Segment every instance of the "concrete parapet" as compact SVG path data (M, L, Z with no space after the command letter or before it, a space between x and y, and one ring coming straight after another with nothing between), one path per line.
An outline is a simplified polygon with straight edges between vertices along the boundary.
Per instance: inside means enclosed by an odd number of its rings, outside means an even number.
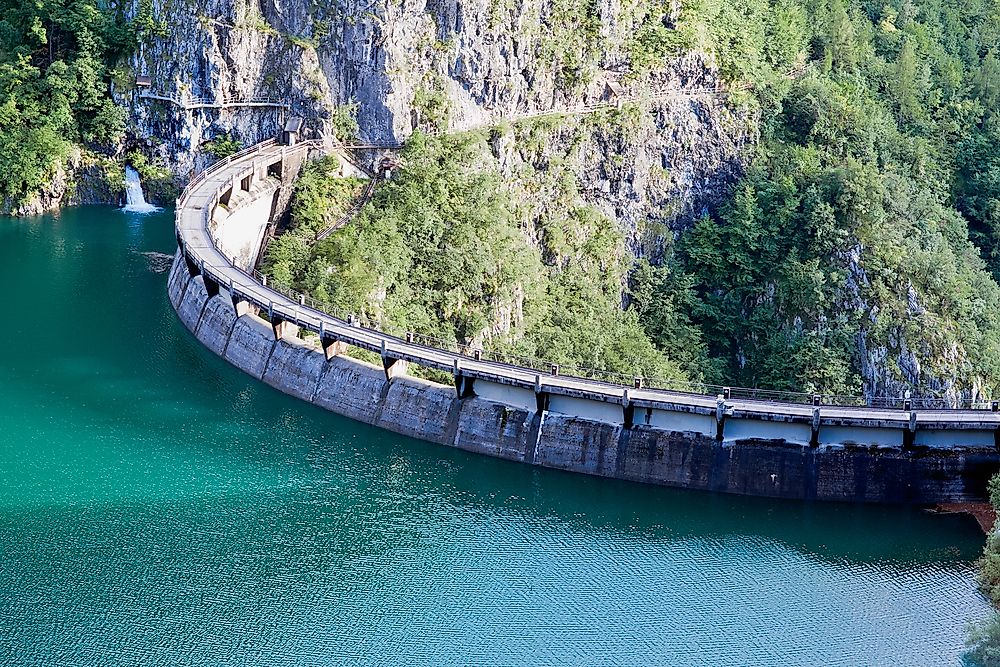
M500 384L483 380L476 380L473 386L473 390L476 395L485 399L532 413L536 411L537 401L534 390L513 386Z
M324 368L325 358L321 353L298 339L279 339L274 346L262 378L264 382L286 393L306 401L313 401Z
M818 437L820 445L845 445L866 446L901 449L903 445L903 429L897 428L875 428L867 426L848 426L844 425L830 426L821 424Z
M234 308L237 316L252 315L259 315L260 309L250 302L240 299L235 299Z
M251 315L246 315L237 319L233 327L225 353L226 360L256 378L261 379L266 369L275 343L270 325L259 318Z
M623 422L623 406L619 403L612 403L556 394L550 394L547 409L553 412L595 421L600 421L612 424L619 424Z

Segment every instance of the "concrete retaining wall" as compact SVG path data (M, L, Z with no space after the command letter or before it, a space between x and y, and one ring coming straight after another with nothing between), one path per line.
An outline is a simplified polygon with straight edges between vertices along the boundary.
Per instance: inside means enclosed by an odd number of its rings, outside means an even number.
M192 275L179 252L167 280L170 300L184 325L208 348L242 370L284 392L350 418L408 436L487 455L559 469L654 484L771 497L849 501L918 503L958 502L985 498L986 482L1000 462L990 432L931 432L906 449L902 430L836 425L820 426L818 442L810 443L811 427L806 423L733 418L717 430L716 416L661 408L635 408L632 425L625 426L622 405L554 395L538 403L529 391L481 381L481 394L459 398L456 389L405 376L388 380L383 369L341 355L331 359L299 339L276 339L271 324L250 313L239 316L226 290L210 298L201 277Z
M237 192L233 194L228 209L221 206L216 208L208 229L219 250L243 269L249 269L254 266L271 214L274 193L279 185L272 179L258 181L253 188L254 192Z

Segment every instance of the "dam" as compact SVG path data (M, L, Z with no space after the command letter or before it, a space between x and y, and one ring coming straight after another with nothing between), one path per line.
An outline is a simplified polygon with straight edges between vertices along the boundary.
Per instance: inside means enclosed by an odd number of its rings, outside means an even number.
M34 285L11 293L9 303L21 316L1 331L3 369L0 450L0 597L3 601L0 664L33 667L106 665L311 667L344 655L351 664L518 665L550 664L635 665L654 661L703 667L744 664L804 666L891 664L931 667L961 664L967 625L993 612L976 588L974 560L982 551L983 534L969 516L931 514L912 506L791 502L650 486L557 471L414 440L339 416L275 390L222 360L191 335L177 317L164 289L176 245L172 210L142 215L102 206L66 209L57 217L0 220L0 276L8 284ZM71 325L75 344L64 344Z
M820 397L808 404L693 394L647 387L639 377L629 386L561 375L557 366L546 370L496 362L476 350L469 354L422 345L411 335L401 338L359 326L351 315L324 312L303 295L277 288L254 270L268 226L287 203L298 168L312 155L338 151L315 140L290 146L270 140L219 162L192 180L178 200L175 223L178 248L169 275L168 294L180 320L208 349L250 375L290 395L361 422L418 439L527 464L651 484L778 498L922 504L984 500L987 481L1000 465L997 444L1000 417L995 404L968 410L917 409L910 400L893 407L827 405ZM442 385L408 375L410 364L450 375L454 384ZM377 354L382 364L369 364L346 355L351 347ZM341 156L346 170L353 168L346 156Z

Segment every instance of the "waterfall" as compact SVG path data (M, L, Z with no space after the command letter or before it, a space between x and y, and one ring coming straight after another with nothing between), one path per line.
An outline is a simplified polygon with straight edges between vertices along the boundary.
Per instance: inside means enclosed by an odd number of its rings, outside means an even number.
M126 177L125 181L127 204L122 210L138 213L148 213L160 210L160 208L146 202L142 189L139 175L137 171L130 166L126 166L125 171Z

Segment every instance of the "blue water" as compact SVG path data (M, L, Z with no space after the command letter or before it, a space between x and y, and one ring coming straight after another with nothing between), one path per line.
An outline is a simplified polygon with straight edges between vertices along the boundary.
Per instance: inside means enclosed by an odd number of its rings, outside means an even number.
M990 608L975 589L973 564L984 538L968 517L934 516L912 509L779 502L648 487L521 466L398 437L297 402L243 375L206 351L178 324L165 295L167 256L174 250L170 211L141 217L105 208L86 208L36 220L0 220L0 282L9 288L0 351L0 665L648 665L959 665L968 621L985 616Z

